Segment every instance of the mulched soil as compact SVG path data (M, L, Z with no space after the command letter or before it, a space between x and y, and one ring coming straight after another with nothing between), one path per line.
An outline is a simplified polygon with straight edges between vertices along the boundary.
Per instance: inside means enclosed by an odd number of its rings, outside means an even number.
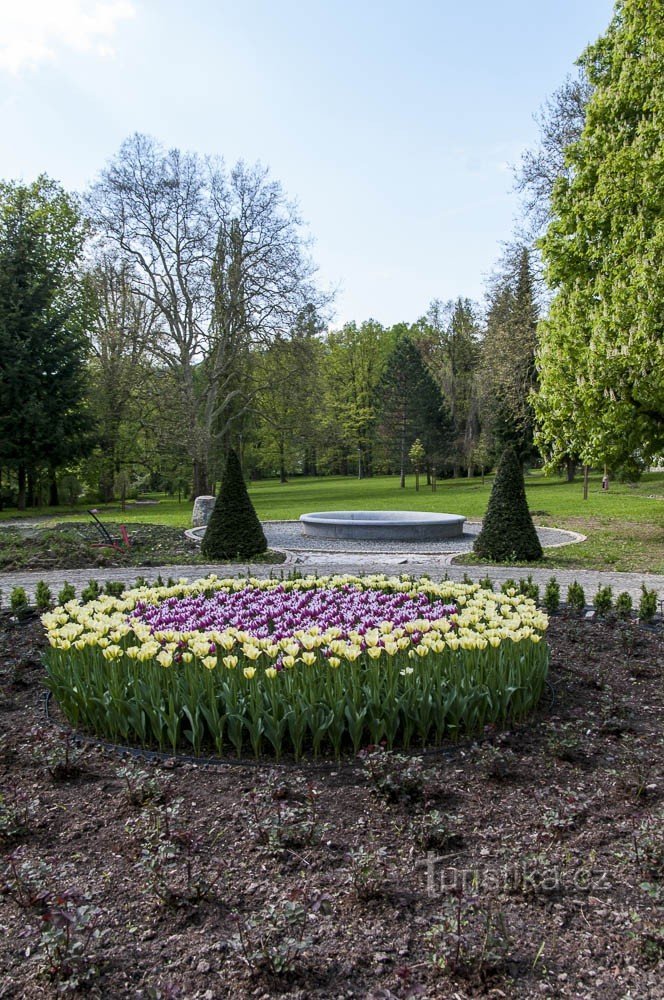
M661 998L664 935L659 921L664 867L662 724L663 629L555 617L550 624L552 691L531 724L477 742L402 761L381 759L374 783L362 761L274 766L246 762L203 766L178 760L141 761L87 745L78 751L43 713L42 629L36 619L20 624L0 618L0 910L0 997L27 1000L70 992L101 998L337 998L549 997Z
M123 546L113 547L101 545L101 536L91 522L69 523L65 525L32 528L28 531L3 526L0 532L0 570L7 572L27 570L43 570L116 567L131 566L144 567L169 565L200 564L209 561L201 555L200 545L186 538L182 529L156 524L131 524L128 529L131 545L129 549ZM253 559L257 562L283 562L283 555L271 551ZM119 523L103 522L113 538L120 538Z

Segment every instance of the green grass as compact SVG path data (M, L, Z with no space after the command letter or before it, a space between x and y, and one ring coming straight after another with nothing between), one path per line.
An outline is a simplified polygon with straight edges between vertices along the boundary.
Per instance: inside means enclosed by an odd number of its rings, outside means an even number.
M601 475L592 475L588 501L583 501L583 485L580 479L571 484L559 478L534 473L525 478L529 505L536 524L570 529L588 535L588 542L552 551L545 559L546 566L664 573L664 473L649 473L635 486L612 483L608 492L601 491ZM491 477L442 481L435 494L423 484L416 493L412 475L403 491L399 487L397 477L381 477L365 480L341 477L319 478L293 478L287 485L270 480L250 484L249 490L261 520L297 519L300 514L310 511L336 509L409 509L463 514L470 519L480 519L485 511L492 484ZM184 528L191 525L191 502L155 495L160 502L152 506L130 506L121 514L117 503L106 509L106 518L127 523L152 523ZM23 517L68 514L72 508L61 507L27 511ZM16 510L0 512L0 519L17 518ZM86 509L80 505L75 512L79 515Z

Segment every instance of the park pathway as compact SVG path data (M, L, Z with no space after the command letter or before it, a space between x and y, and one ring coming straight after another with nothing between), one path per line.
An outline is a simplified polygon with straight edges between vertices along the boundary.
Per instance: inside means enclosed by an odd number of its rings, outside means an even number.
M434 556L430 555L342 553L331 554L298 552L290 553L285 563L248 565L229 564L177 565L154 567L142 567L40 571L20 571L0 574L1 607L7 608L12 587L23 586L31 600L34 596L36 584L41 580L48 584L55 596L66 580L74 585L78 593L94 577L100 582L115 581L132 584L140 574L152 582L159 574L164 579L185 577L190 581L215 573L220 577L250 574L257 577L277 576L296 570L305 575L352 574L361 575L375 573L417 576L427 574L436 581L447 575L452 580L461 581L466 573L474 582L487 575L498 584L509 578L516 579L530 575L542 588L553 574L561 585L561 598L565 598L568 585L576 580L583 586L589 605L600 584L612 586L615 595L625 590L638 602L642 583L657 591L659 601L664 602L664 576L652 574L605 572L582 570L559 570L498 566L457 566L449 564L450 555Z

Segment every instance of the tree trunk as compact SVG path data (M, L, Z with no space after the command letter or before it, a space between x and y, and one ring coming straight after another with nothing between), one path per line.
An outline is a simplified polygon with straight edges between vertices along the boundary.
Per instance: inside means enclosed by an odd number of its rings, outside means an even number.
M36 504L36 476L33 468L28 468L27 473L27 489L26 504L28 508L33 508Z
M24 465L19 465L18 470L18 493L17 506L19 510L26 510L26 470Z
M283 484L287 483L287 478L285 460L285 445L284 436L280 434L279 441L279 473L280 483Z
M577 468L577 464L575 460L571 458L567 458L565 462L566 472L566 481L569 483L573 482L575 478Z
M401 436L400 474L400 488L405 488L406 449L406 424L405 419L402 421Z
M583 492L583 498L585 502L588 498L589 476L589 466L585 464L584 469Z
M202 495L208 495L209 489L208 476L208 472L206 463L196 458L193 462L193 499Z
M55 471L51 469L49 480L49 506L53 507L59 505L59 497L57 480Z

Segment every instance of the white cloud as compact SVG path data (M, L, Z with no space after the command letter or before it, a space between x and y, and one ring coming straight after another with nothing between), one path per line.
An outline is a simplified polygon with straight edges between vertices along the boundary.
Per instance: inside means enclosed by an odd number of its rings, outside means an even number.
M16 75L25 70L35 69L45 62L54 62L63 51L93 52L104 59L115 54L111 41L121 21L136 17L136 8L132 0L0 0L0 69Z

